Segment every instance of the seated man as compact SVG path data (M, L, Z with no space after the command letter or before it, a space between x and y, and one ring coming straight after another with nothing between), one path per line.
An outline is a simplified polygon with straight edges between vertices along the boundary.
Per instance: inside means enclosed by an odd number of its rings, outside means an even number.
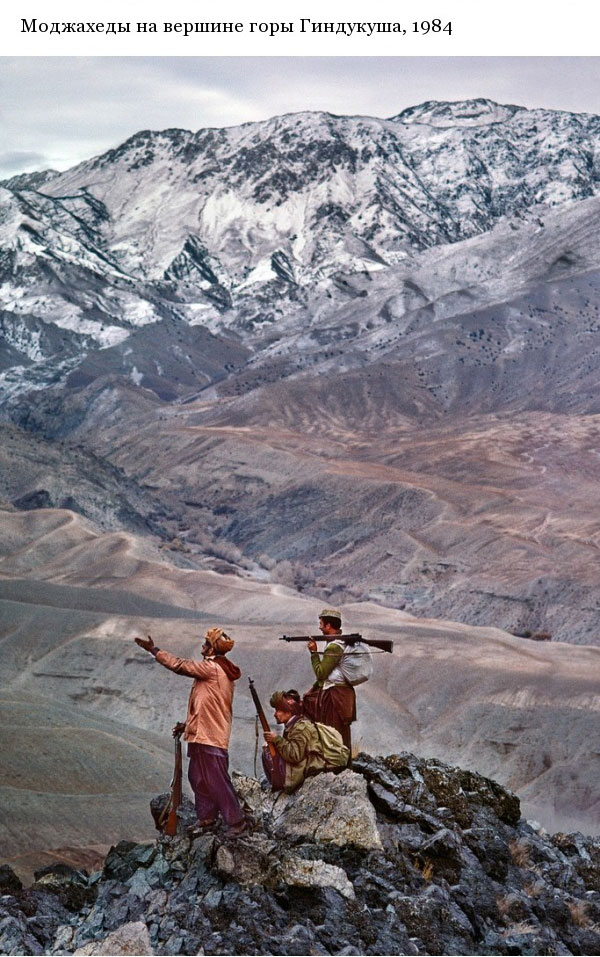
M295 791L305 779L322 771L340 771L348 765L349 751L344 745L340 734L333 728L316 723L304 715L298 691L291 690L287 692L275 692L270 700L276 722L284 725L283 736L270 731L264 733L265 740L274 746L277 753L273 759L266 747L263 751L263 764L266 775L274 790L284 790L287 794Z

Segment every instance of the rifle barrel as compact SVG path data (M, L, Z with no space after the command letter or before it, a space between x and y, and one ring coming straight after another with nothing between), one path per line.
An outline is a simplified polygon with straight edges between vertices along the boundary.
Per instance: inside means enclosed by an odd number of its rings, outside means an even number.
M284 640L290 642L310 641L308 640L318 641L343 640L347 642L355 642L362 639L361 635L357 633L353 633L351 634L343 634L332 636L326 636L321 634L317 635L293 636L285 635L281 636L279 640Z
M249 686L251 695L256 709L257 715L261 724L263 731L267 732L271 730L265 715L259 698L254 685L253 679L249 677ZM269 742L268 747L270 752L273 757L275 757L277 752L273 744Z
M353 633L354 634L330 636L316 635L304 636L295 636L283 635L278 639L290 642L306 642L310 640L319 641L344 640L347 644L352 645L361 642L366 645L389 653L393 653L393 640L389 639L369 639L363 638L361 634Z
M165 827L165 833L170 836L175 836L177 831L177 811L181 802L182 780L182 752L180 736L175 737L175 765L171 788L170 810Z

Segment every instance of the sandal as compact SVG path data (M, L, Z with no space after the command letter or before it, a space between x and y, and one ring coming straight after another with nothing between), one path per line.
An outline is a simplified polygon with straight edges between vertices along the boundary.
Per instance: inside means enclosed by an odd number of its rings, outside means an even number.
M186 835L193 839L202 835L216 823L216 819L205 819L187 827L186 830Z

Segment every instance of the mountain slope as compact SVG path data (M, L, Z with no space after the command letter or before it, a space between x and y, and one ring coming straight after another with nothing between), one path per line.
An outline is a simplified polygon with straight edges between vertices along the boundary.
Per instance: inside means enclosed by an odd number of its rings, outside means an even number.
M132 507L191 567L244 567L260 578L295 585L329 601L371 597L410 610L518 630L544 630L576 643L597 642L597 386L600 364L598 117L474 102L424 103L389 119L301 113L225 130L141 132L120 147L63 173L6 182L0 238L3 415L50 440L81 444L129 484ZM96 519L103 493L114 504L113 488L90 490L87 478L72 502L50 475L61 452L55 443L45 465L25 474L22 496L6 480L7 501L70 506Z

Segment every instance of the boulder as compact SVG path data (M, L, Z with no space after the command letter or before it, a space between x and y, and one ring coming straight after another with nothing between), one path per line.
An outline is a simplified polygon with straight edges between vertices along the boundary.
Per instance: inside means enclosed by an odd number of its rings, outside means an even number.
M117 845L110 848L104 863L103 873L104 879L116 879L124 882L130 879L139 867L148 867L152 862L156 854L157 849L155 843L144 843L140 844L128 841L120 841Z
M177 835L183 835L187 827L195 824L196 820L195 806L188 797L183 796L177 812ZM156 829L163 832L165 819L160 823L165 808L170 798L170 792L166 791L156 796L150 801L150 808Z
M76 957L116 957L123 955L133 955L133 957L146 957L146 955L154 955L148 931L146 925L140 921L125 923L102 940L90 942L77 949L74 953Z
M337 891L344 897L351 900L355 899L354 888L345 871L340 867L329 864L321 860L305 860L298 857L291 857L282 863L281 872L281 880L288 885L312 888L331 888Z
M282 884L310 888L332 888L348 899L355 899L354 887L343 868L325 862L319 859L306 859L294 854L282 854L278 842L258 833L233 842L224 842L216 847L215 858L215 868L220 875L234 881L243 887L257 886L274 888ZM220 901L221 893L212 890L205 900L205 906L213 907L216 893Z
M90 886L87 873L76 869L62 862L56 862L34 872L35 881L32 885L32 890L38 890L52 893L58 896L62 904L71 910L78 910L86 903L90 903L95 899L96 890Z
M260 834L255 834L236 841L226 842L217 847L215 857L216 868L219 873L234 880L242 886L260 885L265 886L277 882L276 870L279 865L279 861L277 853L277 842Z
M255 779L234 771L232 775L232 781L237 794L247 816L256 822L262 822L264 814L272 807L272 803L275 796L271 790L264 787Z
M420 759L408 752L376 758L362 752L353 760L353 767L371 783L371 791L386 811L395 817L405 817L404 806L409 806L430 814L443 810L463 828L470 827L479 810L489 811L495 818L514 827L520 820L520 803L518 797L494 781L474 772L449 766L435 759Z
M9 865L5 864L0 865L0 895L10 894L13 895L21 890L23 886L22 883L16 874Z
M381 850L382 844L377 825L375 810L367 794L367 784L362 775L347 770L337 775L327 773L308 779L300 789L292 795L280 794L272 801L269 815L268 826L276 836L294 840L311 840L319 843L352 846L365 850Z
M41 954L45 951L37 938L31 933L26 917L22 914L12 914L0 904L0 953L4 955L36 955Z

